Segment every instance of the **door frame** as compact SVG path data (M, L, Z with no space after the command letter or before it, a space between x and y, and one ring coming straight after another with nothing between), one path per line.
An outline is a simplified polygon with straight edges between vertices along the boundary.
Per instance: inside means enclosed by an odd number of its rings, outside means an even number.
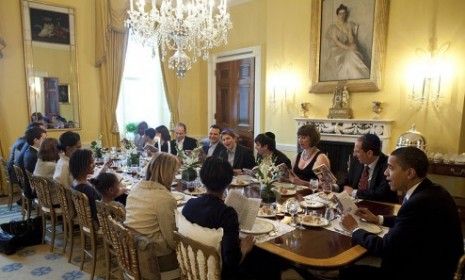
M261 130L261 46L253 46L219 53L211 55L208 62L208 108L207 127L215 123L214 115L216 111L216 76L215 78L216 64L218 63L254 57L255 58L254 91L254 138Z

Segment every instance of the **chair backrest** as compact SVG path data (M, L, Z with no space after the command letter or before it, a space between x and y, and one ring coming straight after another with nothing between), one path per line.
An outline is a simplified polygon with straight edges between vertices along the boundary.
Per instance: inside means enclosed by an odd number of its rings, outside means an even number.
M465 260L465 255L463 255L460 259L458 263L457 269L455 274L454 276L454 280L463 280L465 275L464 276Z
M15 175L19 184L22 189L24 189L25 185L25 176L23 171L22 168L16 165L13 165Z
M72 197L72 191L71 189L64 186L58 182L54 181L54 183L57 187L56 188L58 192L58 196L60 204L64 218L68 221L72 221L74 218L76 213L73 200Z
M124 207L118 207L114 205L99 201L96 201L97 212L97 216L105 239L108 243L112 245L117 243L119 241L114 237L110 228L110 224L108 218L109 216L119 222L124 222L126 213Z
M7 163L4 159L0 157L0 173L1 185L0 189L10 192L12 190L11 187L11 182L7 169Z
M50 212L54 210L50 191L50 185L54 183L46 178L38 176L34 176L31 174L29 174L29 177L31 188L35 189L37 196L41 209L47 212Z
M137 243L135 233L125 226L120 222L114 219L110 216L108 216L109 227L112 234L117 241L118 242L113 244L116 252L118 262L120 266L123 270L126 278L137 280L141 279L141 276L139 268L139 261L137 251Z
M183 279L196 280L201 280L205 279L212 280L221 279L221 262L220 257L216 249L213 247L205 245L187 237L175 231L174 234L174 239L176 243L176 252Z
M91 210L87 196L83 193L78 191L72 190L72 197L77 215L78 217L79 223L81 230L92 235L94 234L94 225L91 213Z

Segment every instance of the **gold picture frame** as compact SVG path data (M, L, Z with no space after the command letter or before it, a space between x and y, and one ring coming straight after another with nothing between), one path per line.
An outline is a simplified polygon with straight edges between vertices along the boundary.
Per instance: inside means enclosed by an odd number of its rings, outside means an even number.
M350 92L370 92L379 91L381 87L385 56L389 4L389 0L347 0L343 1L337 0L312 0L311 11L310 72L311 85L310 92L315 93L329 93L334 91L337 85L344 82ZM347 14L345 19L348 27L343 30L337 22L340 17L339 11L344 10ZM336 40L342 39L352 37L346 42L352 42L353 47L342 48L337 44ZM352 13L360 17L354 17L356 22L352 21ZM362 43L359 34L364 34Z

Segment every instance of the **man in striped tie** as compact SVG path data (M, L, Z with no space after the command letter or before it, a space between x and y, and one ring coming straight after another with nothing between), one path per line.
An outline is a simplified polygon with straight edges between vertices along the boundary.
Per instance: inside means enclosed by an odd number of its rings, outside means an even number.
M391 191L383 173L387 167L387 156L381 152L381 142L378 136L374 134L365 134L357 139L355 144L353 153L354 157L350 164L348 174L344 182L341 187L350 195L354 197L376 201L393 202L397 202L397 195L395 192Z

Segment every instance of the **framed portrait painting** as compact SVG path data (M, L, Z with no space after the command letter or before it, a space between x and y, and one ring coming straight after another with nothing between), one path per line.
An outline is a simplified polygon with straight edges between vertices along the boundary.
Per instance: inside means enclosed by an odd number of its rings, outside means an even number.
M41 5L41 8L31 7L29 9L30 27L31 37L32 41L36 41L48 43L61 44L70 45L70 21L69 14L61 12L49 8L45 5Z
M309 92L322 93L333 92L337 85L342 83L346 85L349 91L353 92L372 91L378 91L381 86L384 62L387 30L389 0L312 0L311 44L310 63L311 87Z
M62 84L58 85L58 99L60 103L70 104L70 98L69 85L67 84Z

